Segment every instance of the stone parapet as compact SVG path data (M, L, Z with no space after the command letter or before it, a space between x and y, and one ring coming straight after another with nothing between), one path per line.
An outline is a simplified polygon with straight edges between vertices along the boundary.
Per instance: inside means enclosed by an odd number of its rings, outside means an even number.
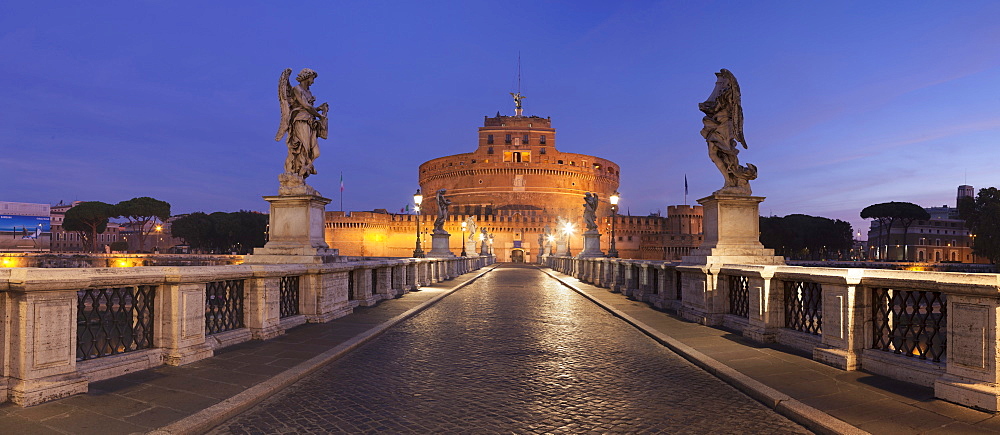
M429 285L493 263L493 256L473 258L423 259L395 258L367 258L357 261L201 266L65 269L43 268L0 268L0 310L8 315L0 325L0 374L0 402L9 400L24 407L88 391L88 383L165 364L182 365L209 357L220 348L253 339L271 339L304 322L325 322L351 313L360 299L368 304L403 295L421 285ZM124 331L123 336L108 334L107 330ZM353 302L349 296L350 290L356 292Z
M780 343L812 353L814 360L846 370L861 370L934 388L937 398L993 412L1000 411L1000 274L980 274L864 269L804 267L770 264L680 263L615 259L586 259L547 255L544 265L584 281L662 308L673 309L684 318L708 325L724 325L755 341Z

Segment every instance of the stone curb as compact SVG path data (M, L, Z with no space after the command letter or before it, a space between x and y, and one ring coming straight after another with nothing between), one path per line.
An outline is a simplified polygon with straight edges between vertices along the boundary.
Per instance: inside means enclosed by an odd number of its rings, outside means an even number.
M791 420L819 434L848 434L863 435L869 433L813 407L809 406L742 373L661 332L592 296L544 268L539 267L540 270L567 287L597 304L607 311L639 329L644 333L694 364Z
M352 338L329 350L297 365L279 374L236 395L187 417L147 433L151 435L199 434L204 433L245 411L260 402L373 339L391 327L413 316L436 303L452 293L472 283L498 266L494 264L485 268L479 273L467 281L428 300L415 307L388 320Z

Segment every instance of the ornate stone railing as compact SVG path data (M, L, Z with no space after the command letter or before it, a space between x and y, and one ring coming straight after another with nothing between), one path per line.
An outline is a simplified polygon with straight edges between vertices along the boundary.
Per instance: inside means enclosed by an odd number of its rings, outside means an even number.
M356 306L368 306L491 264L494 257L456 258L441 259L371 259L320 264L233 265L227 266L158 266L119 268L0 268L0 394L0 402L9 400L24 407L87 391L87 383L165 364L181 365L212 356L216 349L254 339L270 339L306 322L325 322L351 313Z
M1000 348L998 344L998 319L1000 312L1000 274L977 274L869 269L739 265L707 266L653 261L600 258L583 259L548 256L541 263L580 280L671 311L688 320L736 329L748 338L762 342L776 342L809 352L817 361L846 370L865 371L935 388L936 397L982 409L1000 412Z

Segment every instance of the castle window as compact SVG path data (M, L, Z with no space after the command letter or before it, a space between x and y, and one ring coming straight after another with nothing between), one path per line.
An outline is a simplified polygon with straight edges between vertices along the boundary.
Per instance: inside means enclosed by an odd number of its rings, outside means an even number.
M522 143L526 145L529 144L529 136L528 134L524 134L522 138Z
M505 143L507 144L511 144L512 140L512 135L510 134L506 134L505 137Z
M540 154L546 154L546 149L547 148L544 147L540 148Z
M494 152L493 147L488 147L487 152L487 154L493 154Z
M576 166L575 161L571 161L570 164L571 166L575 166L575 164Z
M601 170L601 165L595 163L593 166L595 170Z
M539 140L539 144L546 144L546 135L540 135Z
M494 135L491 134L487 136L487 144L491 144L490 145L494 144Z
M562 160L557 160L557 163L560 164L564 164L564 161Z
M472 159L471 162L472 164L476 164L474 163L478 162L474 159Z
M506 153L505 151L505 161L520 162L530 162L530 152L518 152ZM510 156L509 161L507 158L509 153Z

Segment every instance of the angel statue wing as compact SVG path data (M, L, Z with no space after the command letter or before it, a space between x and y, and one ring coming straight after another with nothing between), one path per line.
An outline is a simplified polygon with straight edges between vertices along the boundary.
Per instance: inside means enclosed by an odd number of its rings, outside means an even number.
M287 67L282 73L279 79L278 86L278 96L281 113L281 118L278 130L274 140L280 141L289 130L290 112L290 105L289 101L291 97L290 95L291 89L289 79L292 69Z
M746 150L747 146L745 139L743 128L744 121L742 108L740 87L734 75L728 69L723 69L722 72L729 82L730 89L728 93L729 97L728 105L731 112L731 121L733 125L733 138L742 145Z

